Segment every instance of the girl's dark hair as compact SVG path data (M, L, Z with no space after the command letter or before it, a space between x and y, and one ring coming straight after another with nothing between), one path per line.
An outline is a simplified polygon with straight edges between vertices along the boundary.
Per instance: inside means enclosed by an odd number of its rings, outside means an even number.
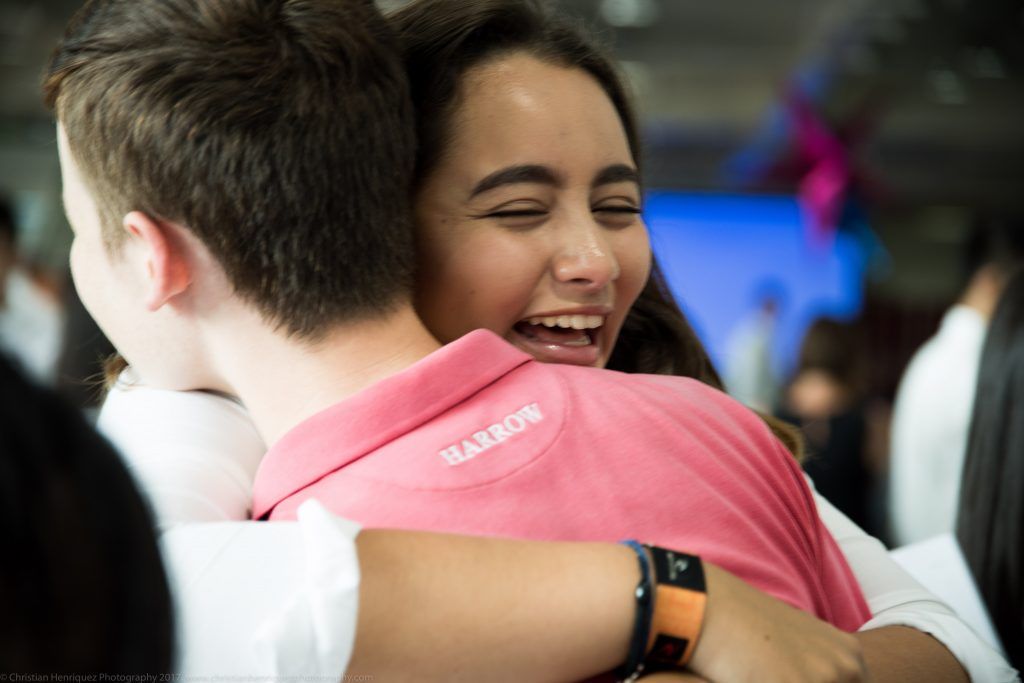
M451 119L460 104L462 78L467 71L490 60L514 52L525 52L543 60L567 67L582 69L591 75L608 95L622 122L631 151L638 164L640 149L636 123L629 97L613 62L581 24L551 12L538 0L415 0L388 17L400 38L416 114L419 149L416 162L416 180L421 181L436 166L451 142Z
M609 369L634 373L661 374L691 377L718 389L723 389L723 382L700 341L672 294L658 263L654 260L649 280L625 320L617 343L607 365Z
M460 104L462 78L467 71L490 60L515 52L523 52L561 66L581 69L593 77L608 96L620 118L635 163L640 167L641 147L634 111L626 88L613 61L583 24L552 12L539 0L415 0L389 16L393 26L399 34L417 117L419 147L416 162L416 185L437 166L451 142L453 126L451 120ZM625 321L607 368L620 371L692 377L718 389L724 388L711 360L667 286L658 264L654 262L649 280ZM786 424L762 414L769 427L798 458L803 451L798 433Z
M173 634L171 598L149 511L113 448L88 425L82 414L51 392L31 384L0 354L0 536L4 544L4 561L0 563L0 671L35 673L100 672L125 675L167 673L172 670Z
M1018 273L1007 286L997 307L984 345L963 473L956 532L958 540L1010 661L1016 669L1024 668L1024 513L1024 273Z

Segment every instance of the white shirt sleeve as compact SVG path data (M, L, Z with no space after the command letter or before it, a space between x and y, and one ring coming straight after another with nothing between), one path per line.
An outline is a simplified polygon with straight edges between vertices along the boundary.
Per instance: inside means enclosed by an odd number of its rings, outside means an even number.
M184 523L244 520L250 517L254 477L266 449L245 409L235 401L209 393L167 391L119 382L109 393L98 418L97 427L121 453L129 469L153 506L160 532Z
M1002 654L1005 654L969 567L953 534L944 534L925 541L892 550L889 556L926 588L945 602L987 643Z
M860 630L889 626L907 626L929 634L941 642L958 660L973 681L991 683L1010 683L1019 680L1015 670L990 646L986 643L948 606L927 590L892 559L881 542L868 535L815 491L819 516L840 547L866 598L872 617Z
M317 501L307 501L298 509L298 522L233 522L181 525L162 535L161 544L176 609L178 669L184 680L211 680L218 676L235 680L281 680L285 677L307 677L325 681L341 681L354 647L358 605L359 566L354 542L359 526L330 514Z

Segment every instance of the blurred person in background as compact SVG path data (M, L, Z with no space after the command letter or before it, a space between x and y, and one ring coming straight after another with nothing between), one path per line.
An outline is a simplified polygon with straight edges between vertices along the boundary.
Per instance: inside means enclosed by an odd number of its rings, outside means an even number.
M172 615L168 587L148 509L114 450L86 422L76 410L48 390L31 382L0 352L0 535L4 543L4 559L0 566L0 673L31 673L102 672L110 674L145 674L170 672L172 662Z
M748 316L740 320L730 336L726 356L726 373L725 382L728 392L739 401L758 411L769 413L774 410L779 399L779 377L774 360L775 338L784 295L783 284L773 281L765 281L756 288L755 297L756 307Z
M995 311L981 357L978 383L966 451L955 533L944 533L893 551L893 558L958 612L986 642L1003 652L1018 670L1024 663L1024 482L1024 273L1018 273L1007 287Z
M894 406L891 437L889 496L890 525L894 540L899 546L953 531L969 424L978 376L978 366L987 325L1006 281L1024 257L1024 226L1020 221L992 220L976 225L968 241L965 257L967 284L956 304L946 313L938 331L913 357L901 381Z
M59 305L47 289L38 284L19 256L17 230L13 205L0 194L0 348L8 353L37 380L49 384L54 382L62 334L62 318Z
M1024 668L1024 273L1019 272L1009 284L996 310L984 345L964 467L956 528L956 537L1006 654L1012 665L1019 669Z
M809 329L802 344L797 370L786 391L780 416L799 425L806 439L808 456L803 465L819 493L870 534L877 536L880 525L871 511L870 500L874 478L868 465L866 455L868 427L864 406L866 390L864 349L858 325L828 319L818 319Z

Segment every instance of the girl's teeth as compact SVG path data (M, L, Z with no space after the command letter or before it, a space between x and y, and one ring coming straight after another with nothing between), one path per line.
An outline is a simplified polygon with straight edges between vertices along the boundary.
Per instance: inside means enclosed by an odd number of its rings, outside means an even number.
M554 316L534 317L527 319L528 323L534 325L541 325L551 328L557 327L565 329L585 330L600 327L603 323L603 317L594 315L563 315L561 316Z
M563 342L567 346L575 346L582 347L589 346L592 342L589 334L582 334L578 340L573 341L569 341Z

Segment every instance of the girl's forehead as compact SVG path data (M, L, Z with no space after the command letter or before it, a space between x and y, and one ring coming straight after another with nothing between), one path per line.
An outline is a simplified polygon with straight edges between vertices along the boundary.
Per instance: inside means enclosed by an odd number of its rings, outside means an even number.
M523 53L514 53L471 68L464 77L458 105L451 120L451 144L473 154L496 155L511 149L531 148L537 153L569 147L583 153L599 148L629 159L628 140L620 118L611 100L596 79L582 69L552 64ZM457 155L459 150L449 150Z

